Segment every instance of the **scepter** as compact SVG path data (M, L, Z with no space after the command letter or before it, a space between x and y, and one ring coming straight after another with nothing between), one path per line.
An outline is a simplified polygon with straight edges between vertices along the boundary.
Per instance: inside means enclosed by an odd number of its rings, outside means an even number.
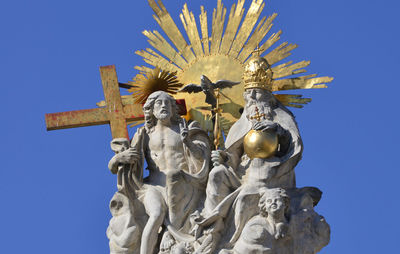
M219 144L220 146L221 131L219 124L219 119L221 111L219 104L220 93L219 88L217 89L216 90L215 96L216 100L216 105L214 109L213 110L215 114L214 131L213 133L214 137L214 145L216 150L218 150Z
M214 139L214 144L217 149L220 144L220 138L222 137L221 133L221 129L219 125L220 115L222 111L219 104L220 90L226 88L231 88L236 85L240 84L240 82L235 82L227 80L219 80L214 83L205 75L201 75L201 81L200 85L193 84L189 84L180 89L179 92L196 93L202 92L206 95L205 102L211 106L212 120L214 124L214 129L213 133Z

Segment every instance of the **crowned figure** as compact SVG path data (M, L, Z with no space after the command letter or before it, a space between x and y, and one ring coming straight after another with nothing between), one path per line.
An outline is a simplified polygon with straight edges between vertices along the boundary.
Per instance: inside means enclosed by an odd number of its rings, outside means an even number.
M245 107L241 117L231 128L225 142L226 149L212 151L213 167L209 175L206 192L205 206L201 214L195 220L197 235L202 237L198 253L213 253L219 250L226 252L233 248L240 249L244 241L238 241L246 224L251 218L260 214L259 201L262 190L280 188L295 196L293 200L297 209L305 208L297 203L305 198L311 200L311 208L318 203L321 194L317 188L296 189L296 184L294 168L301 159L303 148L301 137L293 114L271 94L272 72L269 64L265 58L257 56L251 59L246 66L243 74ZM264 249L274 249L270 246L263 246ZM289 212L291 206L287 203L287 209ZM325 231L329 232L329 226L325 227ZM329 233L325 233L324 237L329 237ZM289 216L290 212L284 215ZM268 253L278 253L273 251ZM289 221L289 217L285 220Z

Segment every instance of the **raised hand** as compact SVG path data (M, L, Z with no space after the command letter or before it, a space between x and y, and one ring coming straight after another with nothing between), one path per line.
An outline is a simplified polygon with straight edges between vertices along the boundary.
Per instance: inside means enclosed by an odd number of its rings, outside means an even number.
M185 119L181 119L183 120L179 123L180 130L180 134L182 142L185 143L188 141L188 127L187 123Z

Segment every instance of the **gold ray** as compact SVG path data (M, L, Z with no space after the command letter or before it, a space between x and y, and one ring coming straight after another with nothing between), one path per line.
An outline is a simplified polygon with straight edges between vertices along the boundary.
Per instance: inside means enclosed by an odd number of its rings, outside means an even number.
M276 66L272 68L273 75L273 79L278 79L280 78L289 76L306 72L306 70L305 69L301 69L307 67L310 63L310 61L303 61L293 64L291 63L294 61L289 61L289 62L279 65Z
M199 17L201 26L202 36L202 40L204 52L204 53L207 57L210 53L209 42L208 30L207 13L208 12L204 11L204 6L201 6L201 14Z
M132 128L133 128L144 123L144 120L140 120L140 121L131 122L127 122L127 123L131 129Z
M260 54L261 55L262 55L272 46L280 39L280 34L281 36L282 32L280 29L277 33L273 33L264 44L260 47L262 50Z
M228 54L235 37L236 34L244 13L243 5L244 5L245 0L239 0L236 8L236 4L233 4L231 8L229 17L227 25L221 44L220 51L218 51L222 54Z
M221 117L220 122L220 126L224 133L225 137L228 135L230 129L234 123L234 122L228 120L228 119Z
M238 57L239 60L243 62L251 55L254 50L260 43L264 37L265 37L272 27L272 21L276 18L277 14L273 13L265 22L265 17L260 21L255 30L246 44L240 53Z
M297 89L307 89L322 88L326 88L327 86L323 83L328 83L332 81L334 77L327 77L329 76L321 77L316 77L315 78L316 74L312 74L312 75L303 76L294 78L287 79L273 80L272 91L292 90Z
M245 17L241 27L234 41L231 49L229 53L230 56L236 57L238 56L240 52L252 31L265 5L262 0L253 0L249 9Z
M146 66L136 66L133 68L140 71L140 73L144 73L151 72L152 69Z
M298 108L302 108L305 107L301 104L306 104L310 102L311 102L312 99L310 98L302 98L302 95L284 94L275 94L274 96L284 105L286 106Z
M171 73L167 71L161 70L158 66L153 70L145 74L140 74L136 75L132 82L128 82L135 86L127 90L132 93L135 99L135 103L141 104L145 102L150 94L156 91L163 91L167 92L171 94L175 94L182 85L176 78L176 72Z
M135 53L143 57L144 61L149 64L155 66L159 66L164 69L170 71L177 71L178 68L176 66L169 62L164 58L159 55L152 50L151 49L147 49L147 51L142 50L140 51L136 51Z
M185 4L182 11L182 14L180 14L180 17L187 34L192 45L192 47L197 57L202 56L204 55L202 46L195 19L193 13L188 10L187 4Z
M158 31L155 31L151 32L146 30L142 32L149 40L148 42L156 49L169 59L169 60L173 62L179 67L182 69L187 63L179 54L167 41Z
M198 121L202 129L208 132L212 132L213 131L213 127L211 117L211 115L207 113L205 114L204 114L199 111L194 109L190 109L190 110L188 113L190 118L192 119L196 119L196 121Z
M162 65L156 65L154 66L158 66L167 71L172 72L176 72L182 68L180 68L177 66L171 60L169 61L156 52L150 48L145 49L151 54L159 58L161 63L164 65L160 66Z
M189 112L190 117L196 119L199 123L200 127L207 132L211 134L213 132L214 128L212 122L212 116L208 113L204 114L197 110L193 109L192 108ZM221 128L224 132L225 136L228 134L229 130L234 123L234 122L227 119L223 117L221 117L219 123Z
M211 46L211 54L217 54L219 51L222 35L225 20L226 12L226 8L224 8L222 3L221 0L218 0L217 7L217 9L214 9L213 14L212 25Z
M195 57L189 46L187 44L183 36L168 12L165 7L161 0L157 0L158 4L153 0L148 0L150 6L155 13L154 18L173 43L179 51L179 55L180 54L189 62L194 61Z
M270 65L273 65L278 62L291 55L291 53L290 51L298 47L298 45L294 44L288 44L288 42L284 42L265 56L264 56L267 60Z
M149 4L155 13L154 17L166 35L165 39L158 31L144 32L154 50L137 51L137 54L141 55L146 63L154 66L160 66L162 70L171 72L176 70L176 76L182 84L200 84L200 75L205 75L215 82L220 79L226 79L240 82L245 65L256 48L263 41L268 38L260 47L261 52L272 66L273 78L272 91L276 91L298 89L325 88L327 83L334 79L330 77L317 77L313 75L297 76L304 72L310 61L277 63L291 55L291 51L296 48L297 44L282 43L271 51L271 49L280 39L282 31L268 35L272 27L277 14L273 13L267 17L259 18L265 5L264 0L252 0L249 8L246 13L244 8L245 0L237 0L231 7L225 30L226 9L221 0L217 0L217 5L212 14L211 30L209 32L207 12L201 5L199 19L201 37L193 14L185 3L180 18L191 45L188 44L165 8L161 0L149 0ZM243 108L244 102L242 95L244 87L242 83L230 89L224 90L224 95L221 99L220 104L222 108L222 117L228 122L233 122L240 117L239 109ZM212 131L211 116L196 110L208 107L205 101L205 97L203 93L191 94L178 93L173 96L177 99L185 99L188 112L187 119L196 120L207 126L203 127ZM303 98L299 95L288 95L276 94L276 98L281 101L284 105L299 108L312 100L308 98ZM142 76L138 76L137 80L143 82L154 69L144 66L136 66ZM178 86L177 82L171 82L170 86L174 89ZM136 95L142 98L145 94L137 90ZM164 74L166 80L172 81L168 75Z

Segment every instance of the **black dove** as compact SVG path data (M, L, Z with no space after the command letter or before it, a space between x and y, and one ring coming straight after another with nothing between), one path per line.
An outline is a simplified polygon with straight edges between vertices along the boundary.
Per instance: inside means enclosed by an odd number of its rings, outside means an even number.
M226 88L230 88L240 83L241 82L236 82L225 80L219 80L215 83L212 83L209 78L202 74L201 78L201 82L200 86L195 84L189 84L180 89L180 92L197 93L203 91L206 96L206 103L210 104L214 109L216 106L216 102L217 102L214 90L218 88L221 89Z

